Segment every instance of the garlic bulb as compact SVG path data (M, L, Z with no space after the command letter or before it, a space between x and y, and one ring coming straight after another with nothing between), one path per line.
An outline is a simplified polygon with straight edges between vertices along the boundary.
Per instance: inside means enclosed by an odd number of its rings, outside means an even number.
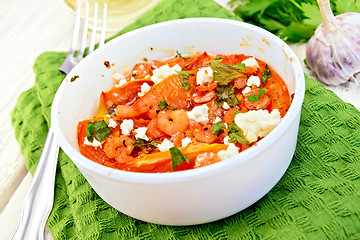
M321 81L329 85L338 85L350 80L355 81L357 85L360 85L360 13L356 13L352 12L340 14L335 17L332 13L329 0L318 0L323 23L319 25L314 34L308 42L306 48L306 59L309 66L317 75Z

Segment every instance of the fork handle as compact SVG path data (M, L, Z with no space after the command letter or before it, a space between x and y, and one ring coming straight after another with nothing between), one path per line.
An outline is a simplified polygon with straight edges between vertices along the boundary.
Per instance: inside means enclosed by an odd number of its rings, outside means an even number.
M17 228L12 238L13 240L32 239L37 239L35 240L43 239L45 224L53 206L54 192L54 185L57 160L59 149L58 143L56 141L52 129L50 127L40 159L32 181L22 206L22 211Z

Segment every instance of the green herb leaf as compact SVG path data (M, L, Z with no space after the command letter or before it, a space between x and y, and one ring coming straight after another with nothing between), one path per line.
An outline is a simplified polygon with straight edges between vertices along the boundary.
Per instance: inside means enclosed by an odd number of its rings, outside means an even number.
M138 137L136 141L132 143L135 147L137 147L141 148L141 150L148 154L154 150L155 149L159 143L155 141L151 140L147 140L149 141L139 138Z
M246 65L243 63L239 63L235 65L231 65L229 66L233 66L233 67L238 69L241 70L246 71Z
M155 141L151 140L148 140L148 141L141 138L136 138L138 139L134 142L132 144L137 147L142 147L140 148L144 147L148 148L149 147L156 147L159 143Z
M166 100L162 100L164 101L160 101L160 104L159 102L158 107L162 110L175 110L178 108L176 107L169 107L168 102L167 104ZM157 110L156 113L158 113L161 111Z
M167 100L162 100L164 101L160 101L160 104L159 102L158 107L162 110L163 110L167 107L169 106L167 102L165 101Z
M223 133L226 128L225 124L222 122L218 122L214 124L210 130L211 133L217 136L218 136L222 133Z
M111 130L108 126L104 120L96 122L88 122L87 129L86 128L87 137L90 142L93 142L93 137L95 137L98 141L102 142L101 141L105 140L106 137L110 135L111 131Z
M240 142L238 143L243 143L247 145L248 145L248 142L245 138L244 140L244 135L242 129L239 128L236 124L234 120L230 123L228 133L228 135L230 139L229 142L233 143Z
M181 153L181 152L178 147L175 146L169 149L170 151L172 162L172 167L174 171L182 162L187 161L185 162L190 163L190 159L188 157Z
M237 110L233 111L233 113L234 118L237 114L242 113L242 111L238 111Z
M240 64L242 63L235 65L225 64L221 63L222 59L221 58L217 58L210 63L210 67L212 68L213 72L213 79L220 85L225 85L232 81L233 80L239 77L245 77L246 75L242 73L239 72L240 68L242 70L247 69L246 68L245 64Z
M239 16L247 22L257 25L270 31L277 35L284 40L292 42L299 42L308 40L313 34L318 25L322 22L321 16L317 2L312 0L234 0L230 0L229 4L234 11L235 15ZM330 0L334 15L338 15L347 12L360 12L360 5L359 1L338 0Z
M251 102L255 102L259 100L262 94L265 94L270 98L268 94L264 88L259 88L259 90L258 95L252 94L248 96L248 100Z
M271 77L272 75L270 70L267 64L266 63L265 69L262 73L262 75L261 80L263 84L266 84L267 79Z
M190 89L190 84L188 78L189 80L189 73L186 71L177 71L177 73L182 80L181 82L182 86L182 88L186 91Z
M216 95L215 102L216 105L221 106L226 102L229 106L232 106L240 104L234 93L235 85L231 85L225 86L218 85L215 90Z
M228 134L228 135L230 139L229 141L230 143L234 143L239 142L239 143L248 145L249 142L240 135L236 133L232 133Z
M187 91L188 90L190 89L190 84L188 80L182 80L181 82L183 90Z
M180 54L177 50L176 52L176 56L175 57L183 58L181 54L181 52Z

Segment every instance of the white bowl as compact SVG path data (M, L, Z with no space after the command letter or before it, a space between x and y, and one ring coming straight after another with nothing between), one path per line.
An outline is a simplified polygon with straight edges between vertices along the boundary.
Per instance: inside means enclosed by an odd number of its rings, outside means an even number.
M272 34L258 27L241 22L232 20L209 18L195 18L170 21L152 25L125 34L112 40L87 57L70 72L57 91L52 107L51 119L55 136L64 152L69 156L97 193L109 204L125 214L144 221L168 225L192 225L214 221L234 214L246 208L257 201L273 188L283 175L291 161L296 146L300 115L305 86L302 68L296 56L287 44ZM282 121L271 133L249 149L232 158L202 168L172 173L139 173L117 170L100 165L82 156L77 145L76 126L80 120L93 117L96 109L101 91L109 89L113 84L111 76L115 68L121 69L125 65L130 67L146 58L150 60L171 57L178 51L183 54L195 51L202 52L226 54L241 53L253 56L269 64L285 80L290 92L294 94L291 106ZM104 60L115 64L109 69L104 66ZM80 76L74 82L70 82L71 77L76 75Z

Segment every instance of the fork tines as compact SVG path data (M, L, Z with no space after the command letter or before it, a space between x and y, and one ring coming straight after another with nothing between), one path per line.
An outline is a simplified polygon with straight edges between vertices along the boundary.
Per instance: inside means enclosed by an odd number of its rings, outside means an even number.
M76 13L76 17L74 26L73 37L70 49L66 58L60 69L62 72L67 73L76 65L87 55L94 51L96 43L96 38L98 30L100 31L99 41L98 47L102 46L105 41L106 25L107 5L105 2L102 9L102 15L101 28L98 27L99 7L97 1L92 9L93 13L92 19L89 18L90 7L89 6L89 2L86 2L84 8L84 14L81 10L82 7L80 2L77 6ZM88 49L86 52L86 48L88 41L88 34L91 29L91 35ZM82 27L82 36L79 42L80 26ZM81 16L83 16L83 22L81 25ZM91 27L89 27L90 23L91 19L92 21ZM75 49L79 49L77 53Z

